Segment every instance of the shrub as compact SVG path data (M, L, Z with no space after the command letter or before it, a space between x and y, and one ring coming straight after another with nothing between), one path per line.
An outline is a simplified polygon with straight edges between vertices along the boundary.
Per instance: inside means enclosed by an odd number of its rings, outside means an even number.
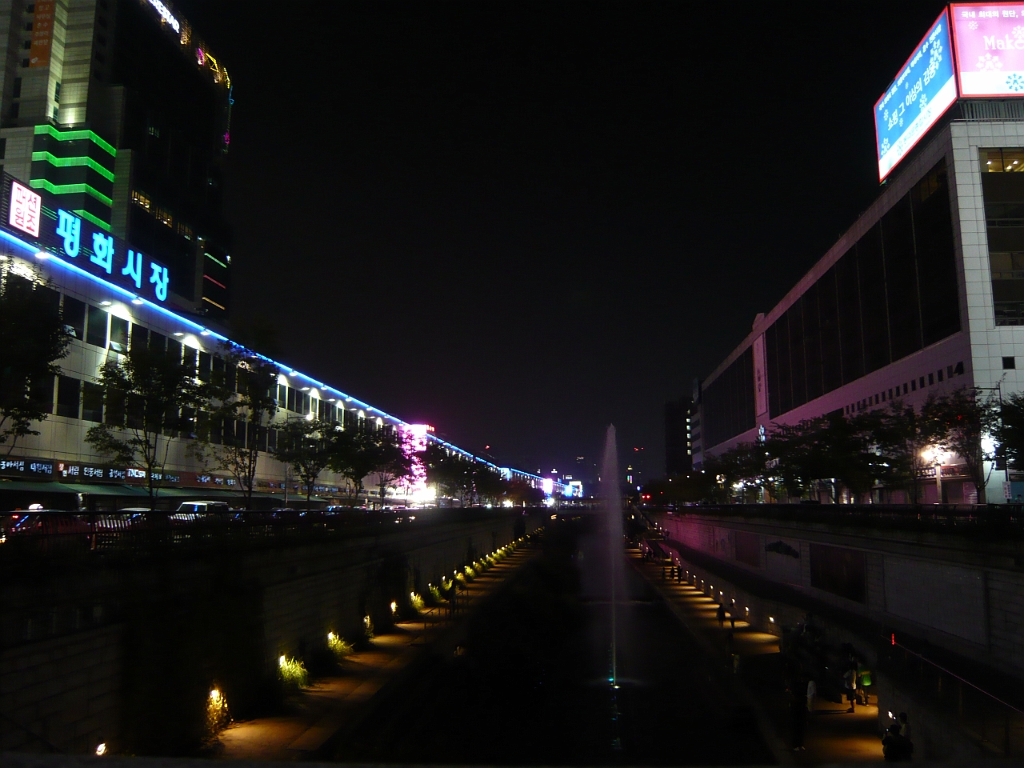
M441 604L445 602L445 599L440 588L436 585L430 584L428 586L431 596L436 603Z
M309 679L308 673L305 666L302 661L281 655L279 658L279 674L286 687L297 689L307 686Z
M418 612L423 611L425 607L425 604L423 598L413 591L410 595L410 604L413 609Z
M329 632L327 636L328 647L339 660L352 653L354 649L352 645L342 638L333 632Z

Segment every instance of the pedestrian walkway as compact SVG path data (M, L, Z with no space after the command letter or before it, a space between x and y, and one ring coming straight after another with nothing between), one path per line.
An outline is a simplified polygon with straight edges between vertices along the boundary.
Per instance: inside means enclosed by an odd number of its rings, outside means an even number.
M786 691L778 636L753 626L743 618L736 618L734 630L728 615L720 625L717 614L718 602L687 582L668 578L669 571L660 564L643 559L639 550L633 549L628 552L634 565L663 596L709 655L732 667L774 729L779 741L791 747L790 695ZM818 698L808 716L803 751L792 752L792 763L799 765L809 765L851 762L884 762L878 732L878 710L876 705L857 706L854 713L848 713L848 703L825 701Z
M421 620L395 624L394 631L374 637L368 649L355 652L342 659L340 675L318 679L309 687L288 698L286 714L234 723L220 734L219 758L235 760L286 761L307 759L321 752L333 737L356 720L361 712L386 685L396 682L407 668L425 653L427 647L442 646L456 637L464 618L539 549L526 543L473 580L459 596L459 609L453 618L445 607L427 609L421 613Z

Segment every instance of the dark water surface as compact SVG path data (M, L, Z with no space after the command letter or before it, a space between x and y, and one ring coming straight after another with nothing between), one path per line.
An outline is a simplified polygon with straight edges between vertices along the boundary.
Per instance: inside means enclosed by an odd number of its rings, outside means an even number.
M623 568L625 593L617 604L618 690L609 685L611 636L610 605L607 592L608 546L599 522L583 520L552 523L543 539L543 554L530 561L502 591L471 615L464 654L432 660L338 749L337 759L347 762L469 763L499 765L714 765L764 764L773 762L748 712L732 702L711 673L711 661L699 655L693 643L649 587L627 564Z

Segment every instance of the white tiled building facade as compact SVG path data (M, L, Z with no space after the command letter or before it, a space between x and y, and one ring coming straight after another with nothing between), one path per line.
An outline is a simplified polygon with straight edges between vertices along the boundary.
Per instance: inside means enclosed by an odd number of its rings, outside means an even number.
M906 161L876 201L773 309L755 319L751 333L701 384L702 431L694 462L756 439L760 429L839 411L845 414L886 406L894 398L919 407L928 396L967 386L998 389L1002 396L1024 389L1024 202L1024 136L1024 119L985 119L985 115L1010 112L1016 103L999 110L983 104L973 110L965 103L961 114L982 119L954 119L941 128ZM977 496L971 484L963 479L947 484L948 501L971 501ZM1005 501L1003 470L992 472L986 492L989 502ZM937 206L921 198L948 189L949 224L936 217ZM860 309L843 315L843 306L855 292ZM896 231L903 216L913 241ZM880 259L881 271L865 267L871 259ZM861 359L848 359L847 348L856 348ZM783 337L791 342L785 357L781 351ZM792 358L802 348L799 370ZM859 323L859 337L846 332ZM1013 482L1011 496L1024 489ZM813 324L814 338L802 335ZM947 225L951 243L941 239ZM848 262L859 261L852 274ZM943 472L956 477L954 467ZM937 493L929 483L925 493Z

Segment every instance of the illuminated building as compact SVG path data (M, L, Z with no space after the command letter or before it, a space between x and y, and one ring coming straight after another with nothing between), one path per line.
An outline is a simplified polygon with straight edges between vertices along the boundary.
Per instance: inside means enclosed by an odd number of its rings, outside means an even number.
M831 413L849 415L885 407L896 398L919 408L928 396L970 385L1006 394L1024 389L1024 311L1024 100L1024 52L1005 44L1021 21L1004 13L1010 6L994 4L953 4L938 18L875 106L879 177L888 181L878 199L773 309L755 317L751 333L700 385L698 395L702 430L694 446L695 465L740 443L753 443L761 430ZM973 501L977 491L956 465L942 468L944 501ZM993 472L986 491L989 502L1005 501L1003 472ZM936 483L924 483L925 501L937 501ZM982 71L976 66L986 55L1000 66ZM1014 481L1011 495L1024 490Z
M98 381L101 365L140 345L159 350L191 365L202 382L219 370L234 381L224 359L228 340L202 319L175 312L175 298L167 286L173 284L174 266L134 249L134 243L105 233L98 225L61 207L65 201L43 189L35 190L6 174L0 187L0 280L31 281L61 304L64 320L74 336L68 356L60 361L62 375L33 382L32 397L51 415L34 426L41 434L21 438L9 455L0 456L0 508L26 507L29 503L102 509L146 504L146 471L138 467L114 465L95 452L85 439L89 428L110 418ZM545 483L538 475L500 468L437 437L430 426L407 423L302 372L278 363L277 399L278 413L269 429L259 435L255 499L262 505L277 505L306 496L298 481L270 454L276 446L278 428L286 419L316 418L350 427L393 430L402 436L407 449L416 453L432 440L447 451L484 464L508 478L519 478L538 488ZM158 504L174 506L180 499L241 495L235 477L211 464L204 464L187 452L187 439L172 438L161 474ZM437 500L436 489L428 488L421 464L408 482L398 485L385 501L426 505ZM317 503L343 503L351 499L345 478L325 471L314 488ZM223 422L213 426L210 442L215 446L247 437L245 427ZM549 495L572 495L583 490L555 482L545 489ZM371 499L377 492L372 474L366 483Z
M0 20L6 32L0 38L0 154L5 172L57 197L60 207L106 233L130 241L139 252L159 259L169 268L171 300L178 310L213 318L225 318L230 304L230 242L222 205L222 162L230 142L231 82L229 72L172 6L159 0L0 0Z

